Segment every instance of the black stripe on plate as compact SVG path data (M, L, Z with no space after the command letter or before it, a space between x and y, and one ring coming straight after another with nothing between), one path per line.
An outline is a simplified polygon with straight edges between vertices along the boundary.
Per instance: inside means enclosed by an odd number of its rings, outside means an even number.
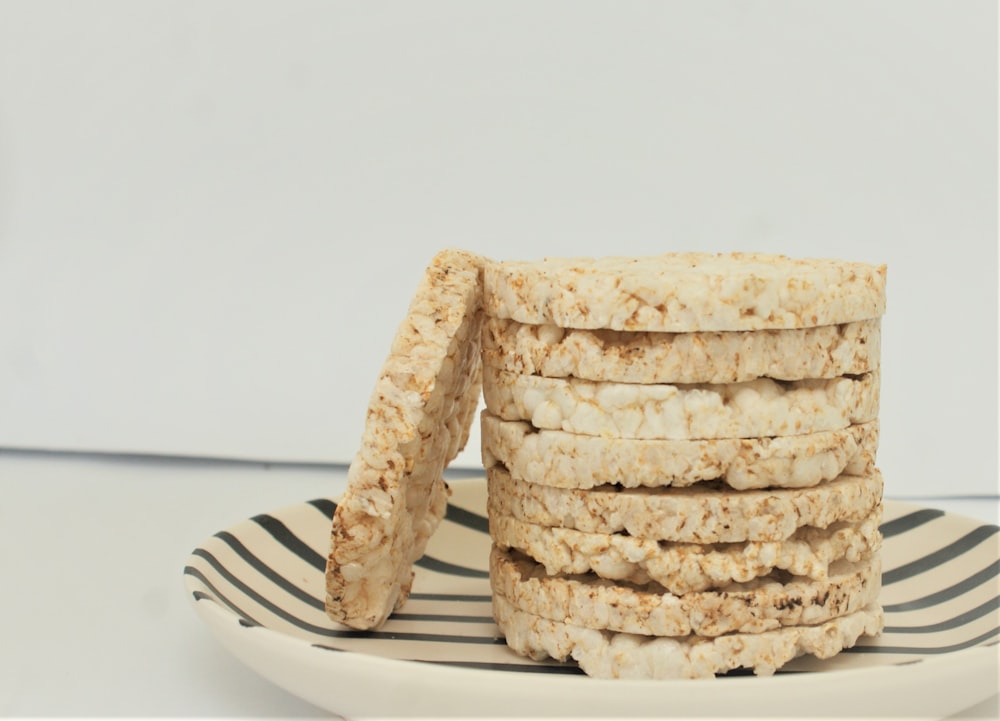
M883 585L889 585L914 576L950 561L965 553L996 534L1000 527L991 525L984 525L976 528L956 541L933 552L897 568L884 572L882 578Z
M320 650L338 653L353 653L350 650L324 643L314 643L310 646ZM414 658L412 659L396 659L399 660L409 662L434 663L448 665L464 665L465 662L455 662L433 661L426 659ZM496 645L501 645L505 643L503 638L491 639L491 642ZM401 634L396 636L403 636Z
M432 660L423 662L435 665L503 672L520 672L565 675L584 675L583 671L577 666L569 664L523 663L525 664L511 663L462 661L445 661ZM413 659L420 662L420 659Z
M264 597L230 571L213 555L204 549L198 548L193 554L203 559L228 582L236 588L249 599L279 618L296 627L316 635L337 638L364 638L474 644L493 644L497 641L492 637L406 632L394 632L388 629L373 631L344 630L318 626L298 617Z
M946 514L943 510L935 509L921 509L884 523L880 525L880 530L884 538L888 538L906 532L911 531L916 528Z
M405 661L409 662L426 663L433 665L507 672L517 672L540 673L567 675L582 675L583 671L573 664L559 664L555 662L517 663L490 662L480 661L449 661L412 658ZM342 653L349 652L344 649L326 644L313 644L313 647L321 650Z
M454 634L445 634L421 632L406 632L394 631L388 627L378 631L353 631L325 630L325 635L332 637L349 638L366 638L382 640L427 642L436 643L466 644L477 645L496 645L504 643L503 639L497 639L492 636L469 636Z
M336 509L336 502L328 498L319 498L308 501L308 504L313 506L322 513L330 520L332 521L333 516Z
M843 652L856 653L897 654L931 655L944 654L967 649L981 645L985 646L984 642L1000 634L1000 626L976 637L960 643L943 646L928 647L873 645L860 645L844 649Z
M960 596L990 580L1000 575L1000 559L980 571L949 587L923 597L900 603L883 606L883 610L888 614L918 610L940 604Z
M753 668L740 667L716 674L718 678L736 677L751 676L755 676L756 674ZM774 675L790 675L806 673L811 673L811 672L795 670L784 668L779 668L774 671Z
M484 645L495 645L504 643L502 639L497 639L492 636L467 636L455 634L444 634L420 632L403 632L387 630L383 626L383 630L375 631L324 629L323 635L333 638L356 638L377 640L410 641L438 643Z
M273 538L290 551L315 568L325 572L326 558L303 541L281 521L268 514L260 514L251 519L269 533Z
M269 581L307 605L320 610L325 608L324 601L313 596L289 581L283 576L275 571L256 556L237 538L227 531L223 531L215 534L217 538L224 541L235 553Z
M250 600L282 619L298 627L311 632L322 633L327 630L305 621L292 614L287 610L269 600L223 565L212 553L202 548L197 548L193 554L204 560L224 579Z
M460 594L446 593L412 592L408 598L418 600L444 601L467 602L492 602L492 597L488 594Z
M490 615L467 615L394 612L391 617L393 620L402 621L436 622L463 623L493 623L495 619Z
M220 603L234 613L242 620L255 625L261 625L246 613L219 591L200 570L191 566L186 566L183 573L196 579L209 589L212 595L205 594L202 592L195 592L194 598L199 601L206 600Z
M445 574L463 577L485 579L489 579L489 573L483 570L470 568L446 562L431 556L423 556L415 564L427 570Z
M365 635L369 632L355 632L351 631L340 633L336 630L317 626L296 616L263 596L224 566L214 555L204 549L198 548L193 554L203 559L228 582L255 603L281 619L300 629L319 635L341 635L352 636L360 634Z
M489 523L486 517L468 510L458 507L449 504L446 511L445 519L456 524L477 532L484 534L489 534Z
M990 613L1000 609L1000 595L976 607L949 619L929 625L908 627L902 626L888 626L883 630L887 633L930 633L958 628L976 620Z

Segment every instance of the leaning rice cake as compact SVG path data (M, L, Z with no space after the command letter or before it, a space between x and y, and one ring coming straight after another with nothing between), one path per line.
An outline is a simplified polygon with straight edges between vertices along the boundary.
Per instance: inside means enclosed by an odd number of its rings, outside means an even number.
M459 251L443 251L432 260L400 326L371 396L360 448L350 466L347 488L335 511L331 531L331 548L326 567L326 612L331 619L359 629L375 628L406 601L413 580L412 564L423 554L427 541L446 511L448 490L441 478L442 469L465 445L478 402L481 382L481 258Z

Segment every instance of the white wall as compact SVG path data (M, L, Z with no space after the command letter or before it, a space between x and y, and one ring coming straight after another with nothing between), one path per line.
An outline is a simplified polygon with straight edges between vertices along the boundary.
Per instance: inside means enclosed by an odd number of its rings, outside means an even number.
M891 494L997 492L997 220L996 5L976 0L593 2L179 2L0 0L0 446L188 454L305 461L347 461L354 454L372 382L423 268L437 248L455 245L496 257L656 253L671 250L757 250L888 263L890 304L884 324L881 462ZM477 464L475 448L462 461Z

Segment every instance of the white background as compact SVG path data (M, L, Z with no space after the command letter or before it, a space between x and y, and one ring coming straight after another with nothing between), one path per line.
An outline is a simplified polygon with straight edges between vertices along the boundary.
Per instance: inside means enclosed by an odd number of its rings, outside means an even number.
M499 258L743 249L888 263L888 309L884 325L881 464L892 496L997 493L997 5L987 1L438 2L0 2L0 447L113 451L311 462L346 462L355 451L372 382L427 261L442 246L462 247ZM461 463L478 463L475 439Z

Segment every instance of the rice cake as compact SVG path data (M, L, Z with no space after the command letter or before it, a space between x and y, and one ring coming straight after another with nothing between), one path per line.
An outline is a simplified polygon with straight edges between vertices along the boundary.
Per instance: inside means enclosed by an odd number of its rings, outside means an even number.
M734 633L760 633L784 626L814 625L860 610L876 600L881 584L881 563L878 555L855 563L838 562L831 577L825 580L793 578L787 581L765 576L745 583L731 583L723 589L675 595L654 584L638 586L616 582L590 575L548 575L543 567L530 558L516 551L505 551L494 545L490 557L490 587L520 610L538 616L592 629L656 636L697 636L711 637Z
M561 430L577 434L615 438L652 439L711 439L798 435L839 429L876 419L879 405L879 375L877 371L858 376L781 382L765 378L730 384L633 384L591 381L573 378L561 379L511 373L488 366L483 369L483 392L487 409L504 420L528 420L535 428Z
M776 541L748 541L740 543L712 544L671 543L618 534L590 533L568 528L544 526L523 521L511 515L491 514L489 518L490 535L494 544L503 549L515 549L534 559L550 575L570 575L593 574L602 578L636 585L655 584L676 595L721 588L735 582L745 582L780 571L799 577L822 581L829 580L831 565L837 561L856 563L880 552L882 539L879 529L883 511L881 505L861 521L836 523L826 528L800 527L787 539Z
M461 251L442 251L431 261L397 333L370 399L360 448L349 468L346 491L337 506L331 527L331 546L326 569L326 612L331 619L358 629L378 628L408 598L413 576L412 564L423 554L427 542L445 513L448 489L441 478L442 470L467 442L481 387L481 258Z
M707 678L739 668L752 669L758 676L767 676L799 656L810 654L822 659L830 658L845 649L854 646L861 637L879 635L885 622L881 607L876 602L859 611L836 618L816 626L791 626L755 634L733 634L709 638L694 636L675 638L613 632L586 628L561 621L550 620L519 610L500 594L493 594L493 614L508 646L518 654L536 660L551 658L561 661L574 660L587 675L597 678L652 679L656 680Z
M484 306L488 315L527 324L551 324L564 328L667 332L718 331L740 331L825 326L880 317L885 309L885 266L828 259L793 259L785 256L754 253L673 253L646 257L548 258L537 261L490 261L484 268Z
M486 318L482 335L484 364L513 373L559 378L573 377L587 380L629 383L731 383L767 377L786 381L862 374L879 368L880 351L880 319L870 319L837 325L775 330L741 331L711 331L680 333L615 331L604 329L564 329L551 324L529 325L506 319Z
M591 533L627 533L638 538L686 543L724 543L750 541L776 541L789 538L800 528L806 526L826 527L838 522L860 522L869 516L881 502L884 483L877 468L862 476L843 475L810 488L735 491L720 485L709 487L705 484L688 488L648 489L625 489L609 486L586 490L557 488L529 483L513 477L500 464L487 469L487 505L489 514L508 515L538 525L569 528Z
M529 482L559 487L584 489L606 484L620 485L627 488L642 487L688 486L702 481L721 480L734 489L808 487L843 474L862 475L874 466L879 434L878 421L871 421L837 430L778 437L736 439L666 440L619 439L580 435L559 430L537 429L526 421L504 421L485 409L480 416L481 448L484 466L488 468L500 462L515 476Z

